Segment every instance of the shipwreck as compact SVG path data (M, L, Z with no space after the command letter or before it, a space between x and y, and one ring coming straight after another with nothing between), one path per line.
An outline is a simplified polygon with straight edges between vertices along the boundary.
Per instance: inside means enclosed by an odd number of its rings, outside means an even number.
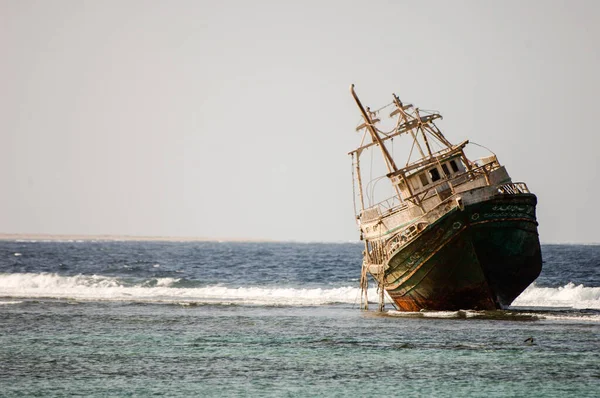
M507 308L519 294L539 276L543 265L537 228L536 211L537 199L524 182L513 182L507 171L494 154L472 161L465 154L465 148L471 145L468 140L455 144L449 142L435 123L443 117L437 112L428 112L401 101L394 93L391 104L376 111L362 105L352 85L351 93L360 111L361 120L356 130L363 133L361 143L355 150L351 150L356 218L364 246L361 280L361 305L368 309L367 287L370 274L377 284L379 293L379 309L383 310L386 294L399 311L478 309L492 310ZM361 154L377 152L383 168L383 174L375 177L361 169ZM410 152L402 164L393 153L395 137L406 139ZM385 180L391 196L375 203L374 185ZM393 127L386 132L378 127L384 116Z

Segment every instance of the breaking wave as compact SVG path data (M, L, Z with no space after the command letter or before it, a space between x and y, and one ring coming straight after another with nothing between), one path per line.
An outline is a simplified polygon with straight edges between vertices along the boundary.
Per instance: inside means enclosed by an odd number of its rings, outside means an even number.
M21 301L0 301L0 305L12 305L24 303Z
M177 287L181 286L189 286L191 282L175 278L153 278L148 280L133 282L119 278L95 275L62 276L55 274L22 274L0 274L0 297L11 298L47 298L98 301L121 301L214 304L279 305L296 306L308 306L341 303L353 304L360 302L360 289L355 287L321 288L262 287L241 287L235 288L216 285L196 287ZM369 289L369 297L374 299L377 297L375 289Z
M228 287L219 285L199 286L198 282L190 281L180 278L154 278L143 280L129 280L121 278L98 275L85 275L65 276L47 273L17 273L13 274L0 274L0 298L47 298L101 301L172 302L178 303L272 305L309 306L331 304L335 303L356 304L360 303L360 290L357 286L349 287L300 288L294 287L258 286ZM574 309L589 309L600 310L600 287L589 287L569 283L565 286L554 288L531 285L514 301L511 307ZM372 288L367 292L371 302L377 300L376 288Z
M600 287L586 287L583 285L577 285L569 283L564 286L555 288L547 287L539 287L534 284L530 285L512 304L513 307L565 307L577 309L600 309Z

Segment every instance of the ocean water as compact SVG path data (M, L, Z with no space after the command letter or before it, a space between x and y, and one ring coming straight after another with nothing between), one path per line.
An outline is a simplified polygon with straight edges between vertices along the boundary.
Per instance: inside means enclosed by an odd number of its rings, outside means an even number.
M543 274L505 311L478 312L474 311L399 313L388 302L385 313L360 311L358 282L362 248L361 244L188 242L0 241L0 396L340 396L557 396L600 397L600 246L543 245ZM376 302L376 291L371 289L368 296Z

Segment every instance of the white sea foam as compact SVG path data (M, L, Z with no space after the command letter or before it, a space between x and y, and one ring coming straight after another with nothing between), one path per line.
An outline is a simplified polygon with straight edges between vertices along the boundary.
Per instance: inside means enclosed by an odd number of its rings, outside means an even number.
M27 274L0 274L0 297L37 298L66 298L80 300L98 300L121 301L201 303L268 305L296 305L300 306L321 305L331 303L347 303L352 304L360 302L360 289L355 287L321 288L261 287L242 287L234 288L215 285L203 287L182 288L172 286L181 280L174 278L157 278L134 285L128 285L118 278L94 275L61 276L56 274ZM372 301L378 297L374 288L368 292Z
M156 278L135 284L127 283L119 278L97 275L62 276L54 274L15 273L17 274L0 274L0 297L9 298L64 298L86 300L133 301L156 302L177 302L270 305L321 305L331 303L339 303L356 304L360 302L360 289L354 286L331 288L262 287L255 286L239 287L235 288L216 285L200 287L176 287L180 278ZM564 286L556 288L539 287L534 284L526 289L513 303L512 308L521 307L550 309L554 308L561 309L567 308L580 309L600 309L600 287L589 287L569 283ZM376 301L378 296L375 289L371 288L367 293L371 301Z
M544 314L537 313L533 313L529 314L524 312L519 314L522 316L530 316L535 317L539 319L545 320L560 321L566 321L571 322L575 321L578 322L582 321L589 322L600 322L600 315L586 314L575 314L571 313L560 315L557 313L542 313Z
M415 317L424 318L450 318L448 319L457 318L462 318L466 317L466 311L420 311L412 312L392 310L386 311L386 315L400 317L404 317L411 318Z
M11 305L23 303L22 301L0 301L0 305Z
M539 287L534 284L530 286L512 303L512 307L540 307L549 308L553 307L581 309L600 309L600 287L586 287L582 285L577 285L569 283L564 286L555 288L545 287Z

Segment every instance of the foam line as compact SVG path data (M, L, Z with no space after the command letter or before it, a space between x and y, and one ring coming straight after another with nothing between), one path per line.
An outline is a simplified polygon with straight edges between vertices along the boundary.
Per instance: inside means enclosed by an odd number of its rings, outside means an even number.
M600 287L587 287L583 285L576 285L571 282L563 286L555 288L545 287L539 287L534 284L530 285L512 304L512 306L527 307L568 307L576 309L600 309Z
M211 286L188 288L172 287L180 280L175 278L157 278L132 285L114 277L91 275L62 276L55 274L0 274L0 297L23 298L65 298L85 300L164 302L223 303L229 304L234 303L264 305L321 305L331 303L360 303L360 290L356 287L321 288L261 287L242 287L234 288L215 285ZM372 300L377 298L375 289L370 289L369 296Z
M266 287L260 286L228 287L216 285L199 287L176 287L179 278L156 278L133 283L118 278L99 275L87 275L65 276L54 274L14 273L16 274L0 274L0 297L9 298L65 298L87 300L133 301L161 302L180 301L203 303L232 303L266 305L320 305L332 303L343 303L354 304L360 302L360 289L354 286L331 288ZM564 286L555 288L539 287L534 284L527 288L513 303L512 307L528 307L590 309L600 309L600 287L589 287L569 283ZM374 287L367 292L371 301L377 301L377 293Z

